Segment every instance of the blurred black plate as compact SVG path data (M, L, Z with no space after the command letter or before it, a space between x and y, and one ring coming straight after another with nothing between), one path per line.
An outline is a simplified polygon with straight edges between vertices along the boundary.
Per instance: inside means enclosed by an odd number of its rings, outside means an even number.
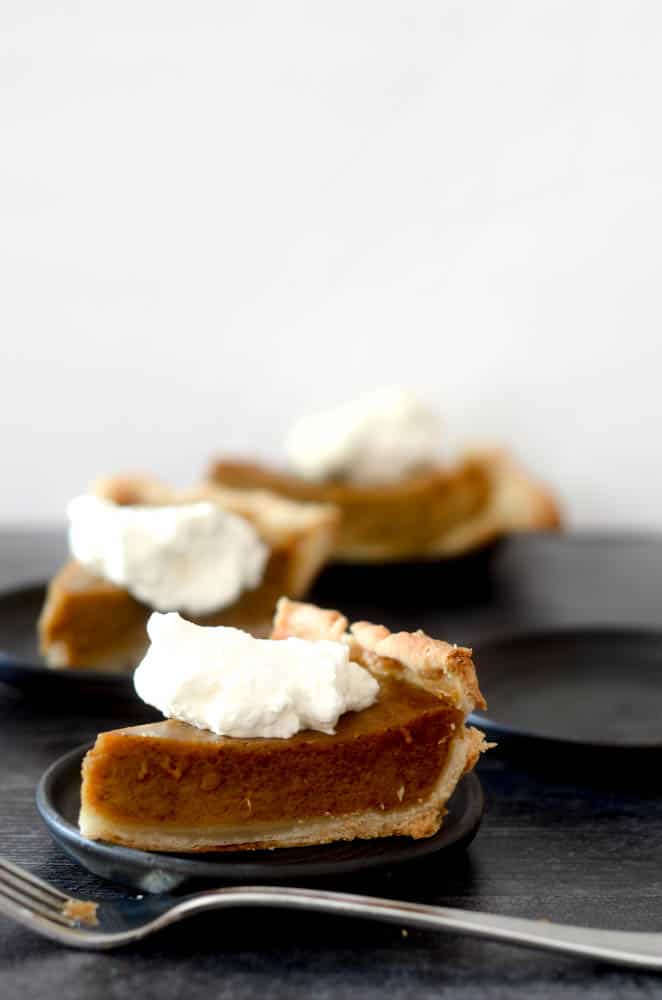
M487 715L477 714L472 719L491 736L501 741L519 738L563 742L568 746L623 749L662 748L662 632L633 628L569 628L519 634L474 644L474 651L481 687L488 704Z
M38 649L37 622L44 602L46 590L45 584L0 593L0 682L19 688L33 696L61 699L80 694L86 698L125 697L134 697L131 675L83 669L69 670L55 670L47 666Z
M421 602L442 608L460 605L485 598L489 593L491 581L490 572L494 557L501 544L501 540L495 540L468 552L453 557L379 562L341 562L331 563L324 567L312 588L309 599L324 606L336 607L351 615L353 607L361 607L368 601L370 605L387 609L396 607L405 608L420 606Z
M470 773L462 779L448 804L448 811L441 829L435 836L418 840L402 837L359 840L302 848L286 848L267 851L183 854L147 852L86 839L80 834L77 825L80 802L81 762L90 746L83 746L69 752L54 763L44 774L38 786L36 796L37 808L52 837L73 859L100 877L132 886L144 892L167 892L194 880L214 881L217 885L229 882L299 880L360 872L415 860L449 848L466 847L478 831L484 807L482 788L476 774Z

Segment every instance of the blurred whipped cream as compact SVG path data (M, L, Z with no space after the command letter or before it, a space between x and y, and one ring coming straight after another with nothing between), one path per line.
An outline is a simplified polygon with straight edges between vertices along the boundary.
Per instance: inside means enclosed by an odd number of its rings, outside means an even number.
M435 413L410 391L398 388L382 388L336 408L304 417L292 427L286 440L286 451L292 467L300 475L311 480L342 479L357 483L374 484L396 481L417 468L434 462L438 449L438 421Z
M262 579L268 552L254 528L248 521L207 501L174 506L123 506L88 494L72 500L68 507L70 549L74 558L93 573L128 590L135 598L158 610L176 610L195 615L208 613L232 604L244 590L256 587Z
M304 728L332 734L340 716L345 712L367 708L377 700L378 683L367 670L349 660L349 647L340 642L312 641L295 638L280 640L256 639L241 630L227 627L202 627L182 619L177 613L165 614L152 613L147 626L151 645L134 674L135 690L141 699L167 716L220 735L242 738L288 738Z

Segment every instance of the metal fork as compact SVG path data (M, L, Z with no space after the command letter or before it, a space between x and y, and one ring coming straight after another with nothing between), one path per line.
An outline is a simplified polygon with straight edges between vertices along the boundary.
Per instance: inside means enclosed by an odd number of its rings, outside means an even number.
M643 933L600 930L415 903L302 888L250 886L224 888L205 891L176 900L166 897L148 896L96 904L97 926L86 926L65 912L69 906L83 901L68 896L55 887L4 859L0 859L0 911L24 926L61 944L87 950L108 950L138 941L169 925L206 910L240 907L277 907L371 919L430 930L442 930L596 959L609 963L662 971L662 933Z

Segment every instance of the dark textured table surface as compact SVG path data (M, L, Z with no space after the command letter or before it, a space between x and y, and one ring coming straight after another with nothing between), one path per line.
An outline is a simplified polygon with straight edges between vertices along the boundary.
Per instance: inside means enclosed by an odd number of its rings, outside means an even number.
M51 995L64 998L121 997L160 998L241 998L418 997L637 997L662 995L662 977L468 939L330 918L247 911L230 917L207 914L121 953L97 954L62 950L0 917L0 997L29 999ZM465 854L425 861L423 867L382 873L340 887L518 915L631 930L662 928L662 813L660 756L652 752L632 767L625 758L605 758L587 765L571 754L541 761L529 750L522 754L494 751L479 765L488 805L480 834ZM563 624L659 625L662 614L662 539L586 536L569 547L556 538L521 538L505 544L495 556L491 587L468 603L443 611L444 637L465 643L512 627ZM99 732L132 719L129 705L39 704L0 684L0 853L74 893L105 898L124 892L82 872L51 843L34 809L34 786L40 774L55 757ZM0 531L0 586L6 588L45 578L63 557L64 541L56 532ZM422 609L420 624L440 618Z

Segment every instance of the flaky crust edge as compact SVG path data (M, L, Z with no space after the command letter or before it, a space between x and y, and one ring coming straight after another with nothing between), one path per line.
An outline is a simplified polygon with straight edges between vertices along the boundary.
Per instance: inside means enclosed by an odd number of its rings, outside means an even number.
M280 639L292 636L312 640L325 639L349 643L351 659L359 663L377 676L396 676L450 702L467 715L476 708L486 709L486 705L479 687L470 649L432 638L421 631L392 633L386 627L362 621L350 625L341 613L283 597L278 601L271 638Z

